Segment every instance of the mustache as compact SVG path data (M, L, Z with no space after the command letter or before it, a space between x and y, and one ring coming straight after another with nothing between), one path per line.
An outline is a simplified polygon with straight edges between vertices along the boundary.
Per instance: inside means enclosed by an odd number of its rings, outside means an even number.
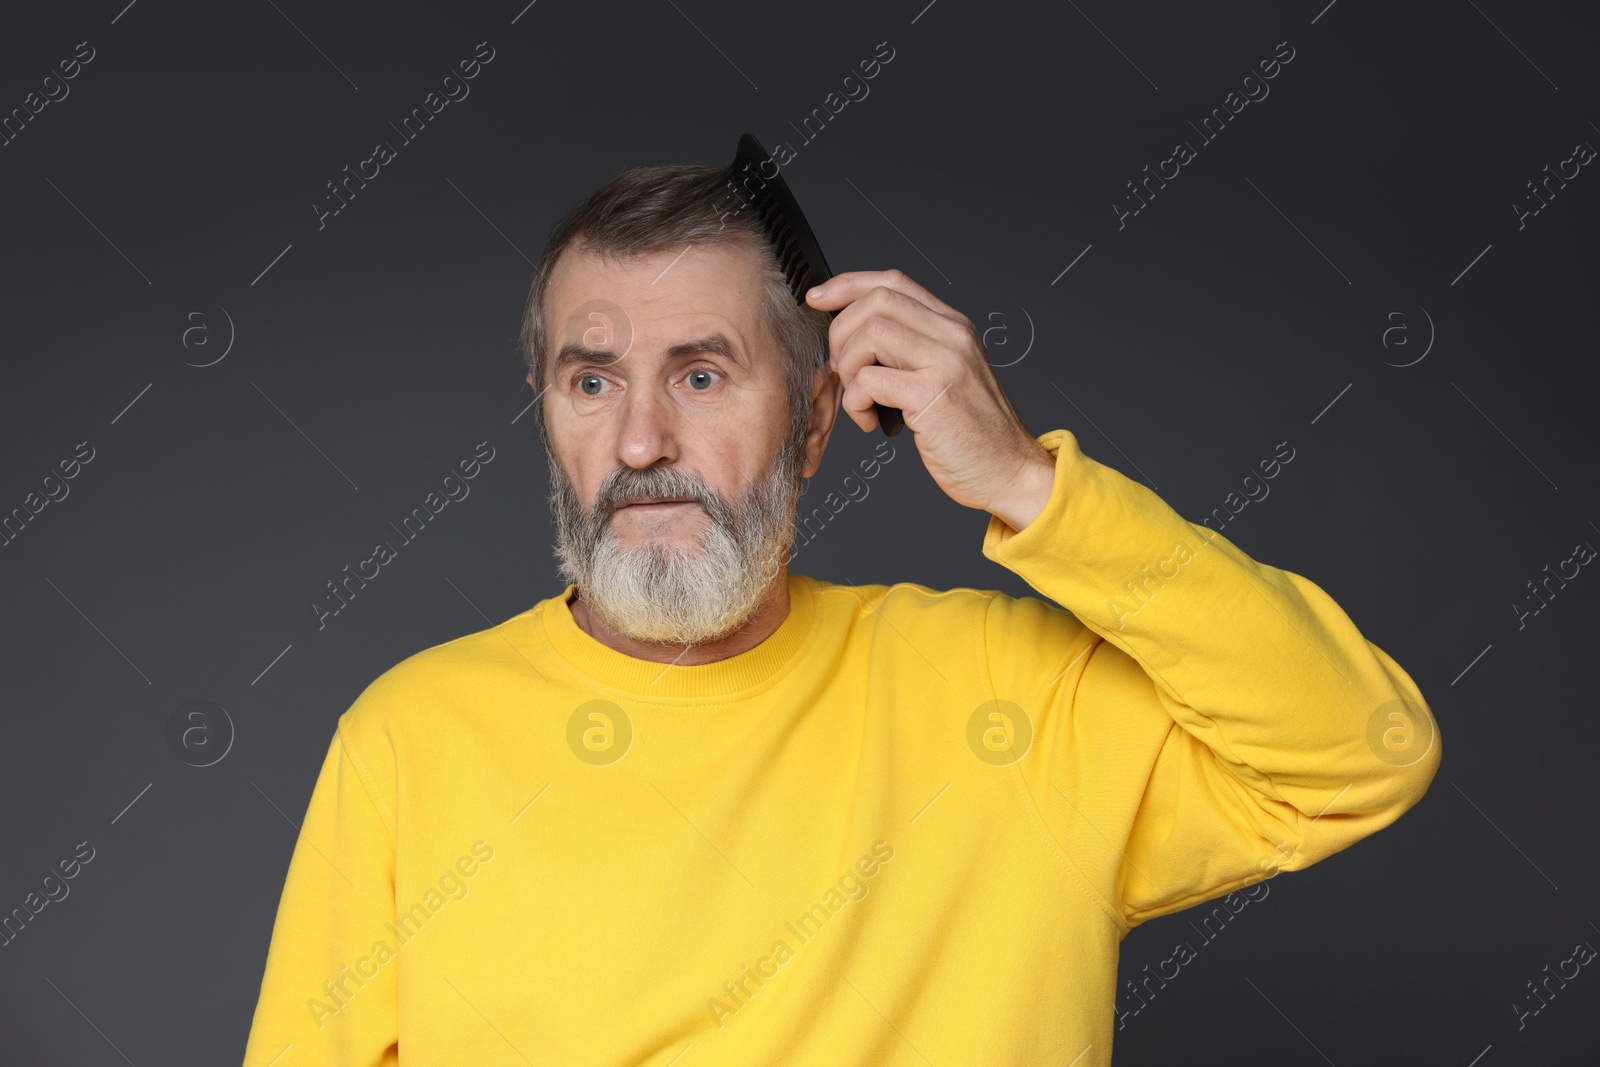
M730 516L730 509L726 502L699 477L685 470L673 468L656 468L642 470L620 466L608 475L597 489L595 501L590 510L590 520L597 526L606 526L621 505L626 501L643 497L687 500L697 503L714 518Z

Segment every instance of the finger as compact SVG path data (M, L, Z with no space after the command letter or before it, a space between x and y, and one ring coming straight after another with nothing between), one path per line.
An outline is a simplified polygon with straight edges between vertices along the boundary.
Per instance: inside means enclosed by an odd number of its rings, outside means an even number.
M941 341L949 348L959 349L974 330L964 316L958 323L942 315L908 294L882 286L875 286L838 313L829 327L829 349L835 355L847 349L851 337L860 330L882 328L868 325L876 319L884 319L896 322L930 339ZM884 361L885 365L896 366L900 364Z
M881 271L857 271L840 273L808 292L807 299L809 303L824 310L836 310L859 298L877 286L884 286L913 297L940 314L959 319L961 314L898 269Z
M875 364L902 371L913 372L937 365L937 353L942 346L941 342L895 319L877 316L866 320L849 334L842 346L833 352L833 367L847 389L862 369Z
M874 365L862 368L841 394L841 406L849 417L866 432L874 431L880 424L873 405L878 404L905 410L904 405L914 395L915 387L911 372Z

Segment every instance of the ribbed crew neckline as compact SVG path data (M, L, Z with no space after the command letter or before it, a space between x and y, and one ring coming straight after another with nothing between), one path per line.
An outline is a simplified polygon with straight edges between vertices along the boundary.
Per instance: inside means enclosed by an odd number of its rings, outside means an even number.
M709 663L684 665L640 659L610 648L589 635L576 623L569 604L576 585L569 583L561 594L540 604L538 632L542 633L552 653L597 687L618 690L642 699L683 703L713 699L722 701L749 694L781 673L811 640L814 632L816 583L806 575L787 574L789 610L779 627L759 644L729 658Z

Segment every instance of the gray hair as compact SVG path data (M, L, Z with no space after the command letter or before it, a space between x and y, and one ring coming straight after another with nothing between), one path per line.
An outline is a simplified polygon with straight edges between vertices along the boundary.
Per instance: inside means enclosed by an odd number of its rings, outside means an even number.
M763 298L760 317L782 353L790 423L786 442L802 441L808 422L813 374L828 358L828 313L797 302L787 283L773 246L762 230L755 211L738 199L729 200L736 174L730 165L665 164L634 168L621 173L572 209L552 228L532 282L523 315L520 338L522 357L541 389L549 334L543 308L549 275L560 255L570 248L615 259L679 248L685 244L716 245L744 243L755 246L762 260ZM538 436L548 447L541 403L535 405Z

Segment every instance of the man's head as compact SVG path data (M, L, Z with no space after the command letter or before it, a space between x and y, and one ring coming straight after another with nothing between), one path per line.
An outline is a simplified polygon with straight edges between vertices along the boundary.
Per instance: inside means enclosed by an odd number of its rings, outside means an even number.
M838 378L826 369L828 315L796 302L751 210L730 194L731 168L667 164L627 171L587 198L553 228L530 291L521 329L538 433L547 453L560 573L609 627L638 641L698 643L731 633L753 616L784 572L802 480L816 471L838 408Z

